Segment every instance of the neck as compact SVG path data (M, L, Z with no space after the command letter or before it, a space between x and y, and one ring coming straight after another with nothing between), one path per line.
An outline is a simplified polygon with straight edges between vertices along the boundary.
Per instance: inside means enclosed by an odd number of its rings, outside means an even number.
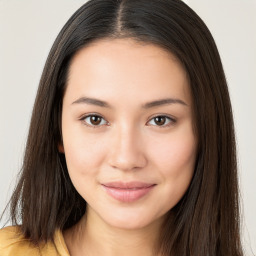
M157 255L156 251L161 223L161 219L145 227L136 229L121 229L116 227L110 226L106 223L97 215L91 216L88 213L88 216L84 216L78 224L65 232L64 236L71 256L81 255L92 256L104 255L107 256L115 256L119 255L126 256L130 255L137 256L155 256Z

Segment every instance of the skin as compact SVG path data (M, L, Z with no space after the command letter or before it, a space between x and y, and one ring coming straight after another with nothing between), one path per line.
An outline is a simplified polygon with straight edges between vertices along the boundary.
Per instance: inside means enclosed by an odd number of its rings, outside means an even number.
M160 232L160 227L167 212L177 204L187 190L193 175L196 155L197 144L193 128L192 103L189 86L184 69L179 62L172 54L155 45L139 43L131 39L105 39L93 43L79 51L73 59L70 67L67 87L63 101L62 123L63 143L59 149L65 154L70 177L76 189L88 204L87 213L78 224L65 232L64 237L71 255L152 255ZM132 202L121 202L108 195L101 184L115 181L125 182L136 181L155 184L153 188L144 196ZM91 101L86 103L84 98L91 98L106 102L107 106L100 106ZM168 98L173 101L154 104L147 104ZM94 123L90 116L99 116ZM156 116L163 116L159 119L155 119Z

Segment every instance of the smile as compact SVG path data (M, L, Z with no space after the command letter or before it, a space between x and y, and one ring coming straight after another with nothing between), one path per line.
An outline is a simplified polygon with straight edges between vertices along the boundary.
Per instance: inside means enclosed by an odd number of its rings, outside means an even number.
M113 182L109 183L101 184L107 193L109 195L113 198L121 202L123 202L127 203L136 201L148 194L155 186L157 184L151 184L139 182L131 182L127 183L119 182Z

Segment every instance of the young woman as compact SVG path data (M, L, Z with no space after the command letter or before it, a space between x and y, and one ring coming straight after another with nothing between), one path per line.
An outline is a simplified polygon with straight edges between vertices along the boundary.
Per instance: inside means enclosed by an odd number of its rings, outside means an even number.
M0 256L19 255L98 255L225 256L242 256L239 229L239 210L235 143L231 105L223 69L215 43L208 29L199 17L180 0L90 0L73 15L60 32L51 50L42 75L34 107L21 176L10 203L11 216L14 226L0 230Z

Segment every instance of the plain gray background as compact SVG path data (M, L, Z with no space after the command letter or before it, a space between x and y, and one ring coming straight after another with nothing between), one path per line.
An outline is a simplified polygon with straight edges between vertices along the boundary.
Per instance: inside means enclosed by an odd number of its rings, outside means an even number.
M59 31L72 13L86 1L79 0L0 0L0 211L2 211L12 192L21 163L33 104L41 73L50 48ZM256 0L187 0L187 4L194 9L205 22L211 31L215 39L221 55L229 86L233 106L238 146L239 172L240 177L243 239L246 255L251 256L256 253L256 125Z

